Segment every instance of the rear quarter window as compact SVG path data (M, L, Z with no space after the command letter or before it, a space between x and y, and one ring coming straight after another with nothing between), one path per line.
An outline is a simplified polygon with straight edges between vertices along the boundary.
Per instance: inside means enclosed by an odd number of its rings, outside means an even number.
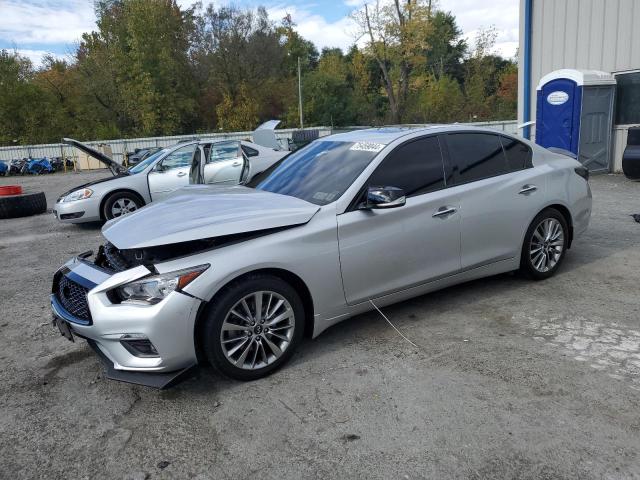
M506 157L508 166L511 172L531 167L532 165L531 156L532 158L532 152L529 146L517 140L506 137L501 137L501 140Z
M506 157L498 134L478 133L453 133L447 135L447 143L452 166L457 178L456 183L461 184L509 173Z

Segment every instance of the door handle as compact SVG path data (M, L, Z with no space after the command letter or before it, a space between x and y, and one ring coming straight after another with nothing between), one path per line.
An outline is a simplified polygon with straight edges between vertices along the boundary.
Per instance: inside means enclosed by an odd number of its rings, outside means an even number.
M238 161L234 162L233 161L232 166L240 166L242 163Z
M527 185L523 185L521 189L518 193L521 194L525 195L533 192L537 190L537 186L529 184L525 184Z
M177 175L178 177L182 177L188 174L184 172L178 172Z
M442 206L431 216L436 217L444 217L454 213L457 212L457 209L453 207L443 206Z

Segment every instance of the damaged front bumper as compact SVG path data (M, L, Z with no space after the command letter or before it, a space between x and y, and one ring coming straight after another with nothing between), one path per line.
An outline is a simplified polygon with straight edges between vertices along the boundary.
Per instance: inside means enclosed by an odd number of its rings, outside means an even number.
M197 363L193 332L197 313L202 303L200 299L175 291L158 303L151 305L127 304L114 302L111 292L114 288L146 276L152 273L146 266L140 266L120 272L109 271L92 263L84 255L72 259L57 271L54 277L51 299L51 304L54 320L63 335L71 339L76 336L86 339L107 365L107 376L113 379L163 388L174 382Z

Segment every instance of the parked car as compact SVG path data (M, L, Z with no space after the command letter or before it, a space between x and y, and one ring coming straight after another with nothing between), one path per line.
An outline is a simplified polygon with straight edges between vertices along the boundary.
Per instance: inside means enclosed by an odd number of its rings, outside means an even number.
M288 360L306 332L315 337L332 325L363 312L472 279L518 270L539 281L556 274L573 240L588 227L592 204L587 170L574 159L547 150L528 141L487 129L458 126L436 126L424 128L387 128L363 130L321 138L286 157L256 185L212 188L196 185L167 200L107 223L102 230L106 241L93 259L90 252L70 260L54 275L51 301L57 324L65 336L86 338L108 363L112 378L162 385L203 358L229 377L248 381L268 374Z
M160 147L151 147L149 148L137 148L132 152L127 152L127 166L133 166L152 155L158 152L163 149Z
M8 174L9 167L6 162L0 161L0 176L4 176Z
M58 199L52 211L61 222L74 223L109 220L134 211L151 202L164 199L180 188L190 183L223 184L237 184L242 180L246 181L268 168L289 152L266 147L247 141L185 142L160 150L136 165L127 169L100 152L76 140L62 139L66 143L72 145L99 160L110 168L114 176L82 185L62 194Z

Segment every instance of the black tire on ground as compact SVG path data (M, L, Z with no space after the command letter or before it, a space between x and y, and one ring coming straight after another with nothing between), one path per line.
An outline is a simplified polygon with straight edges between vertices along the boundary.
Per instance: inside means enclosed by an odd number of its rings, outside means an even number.
M112 208L115 203L121 200L123 201L132 202L135 204L135 209L138 209L144 206L144 202L137 194L130 192L114 192L107 198L103 205L102 217L106 220L110 220L115 218L112 212Z
M42 191L37 193L26 193L18 195L0 196L0 219L4 219L22 217L45 213L47 209L46 197Z
M529 278L536 280L543 280L552 276L556 273L565 257L567 252L569 236L569 230L567 222L564 216L557 210L553 208L547 208L538 214L534 219L529 227L525 236L522 248L520 267L520 272ZM561 227L563 238L562 245L562 250L559 257L553 266L546 271L542 271L535 266L531 257L531 242L535 231L540 226L542 222L549 219L557 221Z
M230 378L245 381L255 380L269 375L287 362L302 339L304 328L304 307L299 295L291 285L280 278L272 275L257 274L244 277L228 285L218 294L204 313L205 317L203 327L201 331L202 336L200 344L208 361L217 371ZM271 363L261 368L251 369L244 369L236 366L226 357L221 344L221 333L224 322L227 315L237 302L253 292L274 292L287 300L290 305L294 315L293 321L294 329L290 343L281 356Z

